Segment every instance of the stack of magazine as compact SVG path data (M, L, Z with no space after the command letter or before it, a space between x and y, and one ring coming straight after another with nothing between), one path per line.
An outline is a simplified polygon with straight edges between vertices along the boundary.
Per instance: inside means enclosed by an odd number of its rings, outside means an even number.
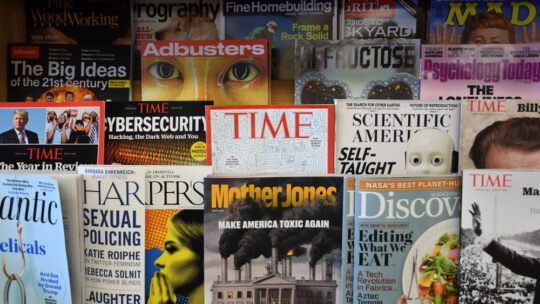
M538 224L540 187L540 103L537 94L540 77L540 33L537 29L539 4L534 1L302 0L186 0L101 0L57 1L25 0L26 40L6 45L6 102L0 102L0 194L0 252L2 260L0 303L171 304L399 304L540 303L540 228Z

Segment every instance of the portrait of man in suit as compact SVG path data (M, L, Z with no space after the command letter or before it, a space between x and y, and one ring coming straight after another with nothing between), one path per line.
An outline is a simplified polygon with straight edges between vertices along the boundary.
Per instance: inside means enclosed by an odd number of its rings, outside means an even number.
M29 130L25 129L29 119L27 111L23 110L15 110L13 114L12 119L13 129L8 130L0 134L0 144L39 144L39 139L37 133Z

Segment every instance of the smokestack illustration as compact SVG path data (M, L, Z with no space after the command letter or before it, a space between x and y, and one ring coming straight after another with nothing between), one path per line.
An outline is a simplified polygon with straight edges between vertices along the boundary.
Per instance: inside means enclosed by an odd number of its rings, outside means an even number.
M233 256L232 266L235 273L234 280L241 281L242 277L241 273L244 266L244 276L247 281L252 279L251 261L257 259L262 256L267 259L268 263L266 267L268 274L281 274L288 277L292 277L292 257L308 255L309 265L309 280L316 280L316 264L321 265L322 274L319 280L325 280L332 277L333 269L321 260L334 249L340 249L341 230L334 227L330 230L318 229L301 229L273 228L271 229L252 229L244 230L237 229L223 230L219 240L219 252L222 258L221 267L221 282L228 282L228 257ZM311 208L294 208L281 211L263 207L261 202L248 198L233 201L229 207L227 220L245 221L280 218L284 220L313 220L324 219L336 224L336 227L340 227L341 221L341 213L335 211L333 206L324 204L317 204Z
M283 262L284 268L283 275L290 277L292 277L292 257L295 253L294 249L289 249L287 252L286 256L284 258Z
M330 253L332 249L337 248L340 246L335 240L340 239L333 235L334 232L330 232L328 231L322 230L315 236L312 243L312 247L310 250L310 259L309 264L314 266L325 254ZM325 280L326 274L324 271L321 279ZM329 270L332 271L332 269Z
M286 259L288 259L288 265L289 263L288 270L288 275L286 276L291 277L292 277L292 256L290 256Z
M225 282L228 280L227 258L223 257L222 257L221 262L221 277L224 283Z
M235 268L235 281L241 281L241 267L237 267L239 268Z
M246 262L245 267L246 267L245 274L245 279L247 280L251 280L251 261L247 261L249 262Z
M278 251L277 247L272 247L272 252L271 250L272 255L271 258L272 272L274 273L278 273Z
M323 280L326 280L331 281L333 276L333 265L331 259L327 257L325 260L325 265L324 270L325 268L325 272L323 275Z
M316 266L315 264L311 265L310 263L309 270L309 280L315 280L315 276Z

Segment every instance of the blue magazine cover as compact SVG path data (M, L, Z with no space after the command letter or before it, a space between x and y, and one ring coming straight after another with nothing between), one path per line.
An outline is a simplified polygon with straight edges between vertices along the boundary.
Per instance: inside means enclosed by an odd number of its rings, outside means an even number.
M457 303L457 271L459 247L459 221L461 201L461 178L457 176L431 176L429 177L377 177L356 179L354 250L354 278L353 303L359 304L371 301L379 303L420 303L429 302L438 304L447 303Z
M344 184L344 191L343 218L342 222L343 226L342 231L342 283L341 290L343 298L342 303L347 304L353 304L353 274L354 224L354 214L355 192L355 177L346 177Z
M71 303L70 277L68 271L63 222L57 181L47 177L0 175L0 253L2 257L2 272L0 276L0 284L3 288L1 303L45 303L50 304Z

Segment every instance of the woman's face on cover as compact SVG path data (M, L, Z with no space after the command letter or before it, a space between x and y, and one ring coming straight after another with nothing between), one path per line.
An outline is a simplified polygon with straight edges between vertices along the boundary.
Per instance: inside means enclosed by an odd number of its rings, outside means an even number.
M201 261L198 255L184 244L180 243L180 241L173 230L170 223L167 226L167 230L165 238L164 250L161 256L155 261L155 265L159 268L160 273L165 276L170 288L176 293L183 293L182 289L195 283L196 280L202 276L202 270L200 267Z
M143 58L142 62L143 76L142 74L143 100L212 100L217 104L249 104L266 102L268 98L268 73L263 62L257 58L237 58L215 57L180 58L160 57L153 58Z

